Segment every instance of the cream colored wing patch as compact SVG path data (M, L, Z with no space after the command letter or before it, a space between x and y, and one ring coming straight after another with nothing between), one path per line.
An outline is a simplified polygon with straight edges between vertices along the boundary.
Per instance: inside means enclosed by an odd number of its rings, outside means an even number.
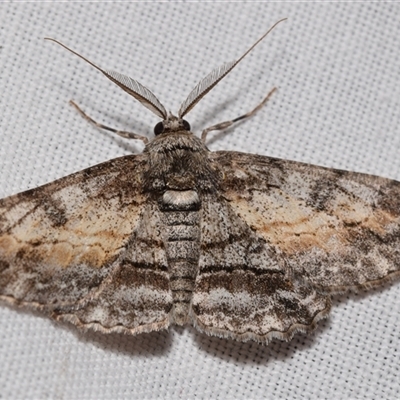
M240 218L244 220L249 227L262 237L284 257L288 266L297 274L316 286L328 291L341 291L354 286L373 286L399 275L400 255L400 186L398 182L374 176L330 169L306 164L241 153L225 152L218 152L211 155L212 159L222 171L224 178L222 183L224 196Z
M19 303L28 303L35 307L51 310L64 304L78 301L99 285L104 278L109 274L112 263L124 247L137 226L145 197L141 193L141 175L137 173L145 162L145 155L120 158L95 166L38 188L0 200L0 296L9 301Z

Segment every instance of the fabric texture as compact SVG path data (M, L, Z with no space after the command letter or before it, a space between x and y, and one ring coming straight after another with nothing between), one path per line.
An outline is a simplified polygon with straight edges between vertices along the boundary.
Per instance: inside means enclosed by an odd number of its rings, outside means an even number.
M277 20L288 17L225 79L186 116L196 134L207 127L250 111L275 85L278 89L269 103L252 118L225 131L209 134L208 146L212 150L237 150L378 175L400 180L400 52L400 8L394 3L232 3L141 3L123 2L71 3L53 3L0 4L0 139L0 196L4 197L39 185L114 157L141 151L142 143L124 139L92 127L67 103L72 98L94 119L109 126L151 136L157 118L90 66L44 37L58 39L102 67L129 75L153 91L168 110L175 114L193 87L214 68L238 57ZM122 335L81 332L71 325L56 323L37 313L0 305L0 399L35 399L266 398L399 398L400 282L395 282L380 289L334 296L331 315L311 335L298 334L288 343L275 340L267 346L209 337L189 327L131 337Z

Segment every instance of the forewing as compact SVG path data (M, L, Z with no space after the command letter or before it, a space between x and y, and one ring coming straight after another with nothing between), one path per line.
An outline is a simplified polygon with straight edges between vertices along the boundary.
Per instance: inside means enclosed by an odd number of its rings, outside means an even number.
M98 307L96 316L92 314L93 319L73 320L72 315L77 315L88 307L88 303L111 289L116 289L122 300L124 288L131 285L126 291L133 299L132 288L141 285L133 282L139 274L132 264L132 271L128 272L123 259L124 254L144 244L136 239L145 214L148 200L142 192L141 180L147 164L146 155L133 155L106 162L40 187L0 200L0 298L9 302L43 310L55 317L68 314L70 320L81 325L111 321L109 316L116 304L106 304L101 297L102 316ZM140 303L141 292L136 291L132 307ZM145 322L143 318L132 321L128 328ZM115 315L113 322L125 324L126 320ZM121 274L129 275L130 280L122 280ZM148 323L154 324L154 318L150 318Z
M328 313L330 308L329 296L319 294L312 288L295 279L285 265L285 261L263 237L250 229L244 220L238 216L230 205L222 196L218 197L209 195L202 198L201 221L201 236L199 268L192 300L192 316L195 326L209 334L245 341L251 339L264 343L275 337L282 339L289 340L296 331L308 331L314 328L317 321Z
M320 290L328 292L340 292L350 288L376 286L399 275L400 263L400 182L369 175L325 168L312 165L235 152L215 152L210 156L215 165L224 175L222 186L224 196L238 216L273 248L283 259L296 276Z

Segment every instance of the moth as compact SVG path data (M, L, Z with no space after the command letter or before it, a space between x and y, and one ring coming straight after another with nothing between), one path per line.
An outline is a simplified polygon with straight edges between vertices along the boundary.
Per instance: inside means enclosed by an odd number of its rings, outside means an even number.
M57 41L93 66L161 119L155 126L153 139L98 124L77 107L84 117L96 125L127 138L142 140L145 144L143 153L121 157L89 168L40 187L0 200L0 298L8 303L40 310L59 321L67 321L81 328L135 334L165 329L174 324L180 325L191 324L206 334L243 341L252 340L266 344L273 338L289 341L297 331L311 331L330 311L332 294L353 289L375 287L400 276L400 183L385 178L239 152L208 150L205 143L209 131L224 129L236 122L251 116L264 105L274 90L252 111L236 119L218 124L204 130L200 139L191 132L189 123L183 117L217 84L274 28L276 24L241 57L214 70L193 89L175 117L169 113L154 95L140 83L119 73L102 69Z

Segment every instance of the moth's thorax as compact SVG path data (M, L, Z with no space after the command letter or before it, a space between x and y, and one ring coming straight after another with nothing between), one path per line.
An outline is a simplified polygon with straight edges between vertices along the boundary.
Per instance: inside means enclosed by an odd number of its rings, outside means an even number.
M219 174L213 169L209 159L209 151L201 140L189 131L182 130L176 132L164 133L154 138L144 149L144 153L148 155L148 168L144 175L145 190L161 194L168 190L194 190L198 192L204 192L215 191L218 185L219 178Z
M208 150L202 141L196 136L192 132L182 129L178 130L170 131L164 133L157 136L147 144L143 152L146 153L160 153L176 148L183 148L188 150L197 151L208 151Z

